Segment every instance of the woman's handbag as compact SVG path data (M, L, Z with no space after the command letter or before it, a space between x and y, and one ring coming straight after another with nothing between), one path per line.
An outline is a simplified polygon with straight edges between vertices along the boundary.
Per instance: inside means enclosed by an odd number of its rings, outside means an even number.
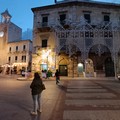
M46 88L44 84L42 84L42 90L45 90Z

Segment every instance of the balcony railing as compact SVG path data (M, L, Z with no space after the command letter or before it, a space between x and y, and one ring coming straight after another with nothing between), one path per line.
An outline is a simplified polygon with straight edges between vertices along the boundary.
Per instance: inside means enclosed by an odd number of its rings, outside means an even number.
M38 28L49 27L49 26L48 22L44 22L42 23L38 22L36 26Z

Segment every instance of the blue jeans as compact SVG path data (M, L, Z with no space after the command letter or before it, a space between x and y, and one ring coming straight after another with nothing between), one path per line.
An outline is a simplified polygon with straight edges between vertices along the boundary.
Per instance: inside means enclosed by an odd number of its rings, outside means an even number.
M59 83L59 79L60 81L59 77L56 77L56 84Z
M33 101L33 111L36 112L37 112L38 108L40 111L41 107L41 92L40 94L34 95L32 95Z

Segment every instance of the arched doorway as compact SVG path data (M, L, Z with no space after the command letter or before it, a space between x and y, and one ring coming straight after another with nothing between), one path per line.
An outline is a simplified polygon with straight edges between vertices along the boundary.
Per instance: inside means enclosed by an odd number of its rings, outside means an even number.
M67 76L68 74L67 68L68 70L67 65L59 65L59 71L61 76Z
M60 76L67 76L68 74L68 68L67 63L68 65L67 60L67 59L63 57L64 58L60 59L59 64L59 68Z
M82 62L81 61L81 53L79 49L76 45L72 44L70 44L70 46L63 45L65 46L61 47L59 55L59 63L58 61L60 75L63 76L68 76L72 77L79 76L79 72L77 71L78 69L78 63Z
M105 62L107 58L111 58L111 53L109 49L109 48L104 45L100 44L98 44L93 46L92 46L89 51L89 58L93 60L94 68L94 69L97 74L97 76L106 76L106 70L113 68L114 71L114 67L111 67L113 66L111 61L109 65L107 65L108 67L110 65L111 66L106 68L106 66L106 62ZM109 76L108 73L107 76Z

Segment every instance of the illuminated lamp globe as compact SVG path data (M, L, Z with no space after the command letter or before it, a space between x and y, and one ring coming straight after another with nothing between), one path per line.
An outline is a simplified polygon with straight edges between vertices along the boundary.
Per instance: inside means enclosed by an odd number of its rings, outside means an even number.
M84 64L80 63L79 62L78 67L83 67L83 65Z
M0 33L0 37L3 37L4 36L4 32L2 30Z

